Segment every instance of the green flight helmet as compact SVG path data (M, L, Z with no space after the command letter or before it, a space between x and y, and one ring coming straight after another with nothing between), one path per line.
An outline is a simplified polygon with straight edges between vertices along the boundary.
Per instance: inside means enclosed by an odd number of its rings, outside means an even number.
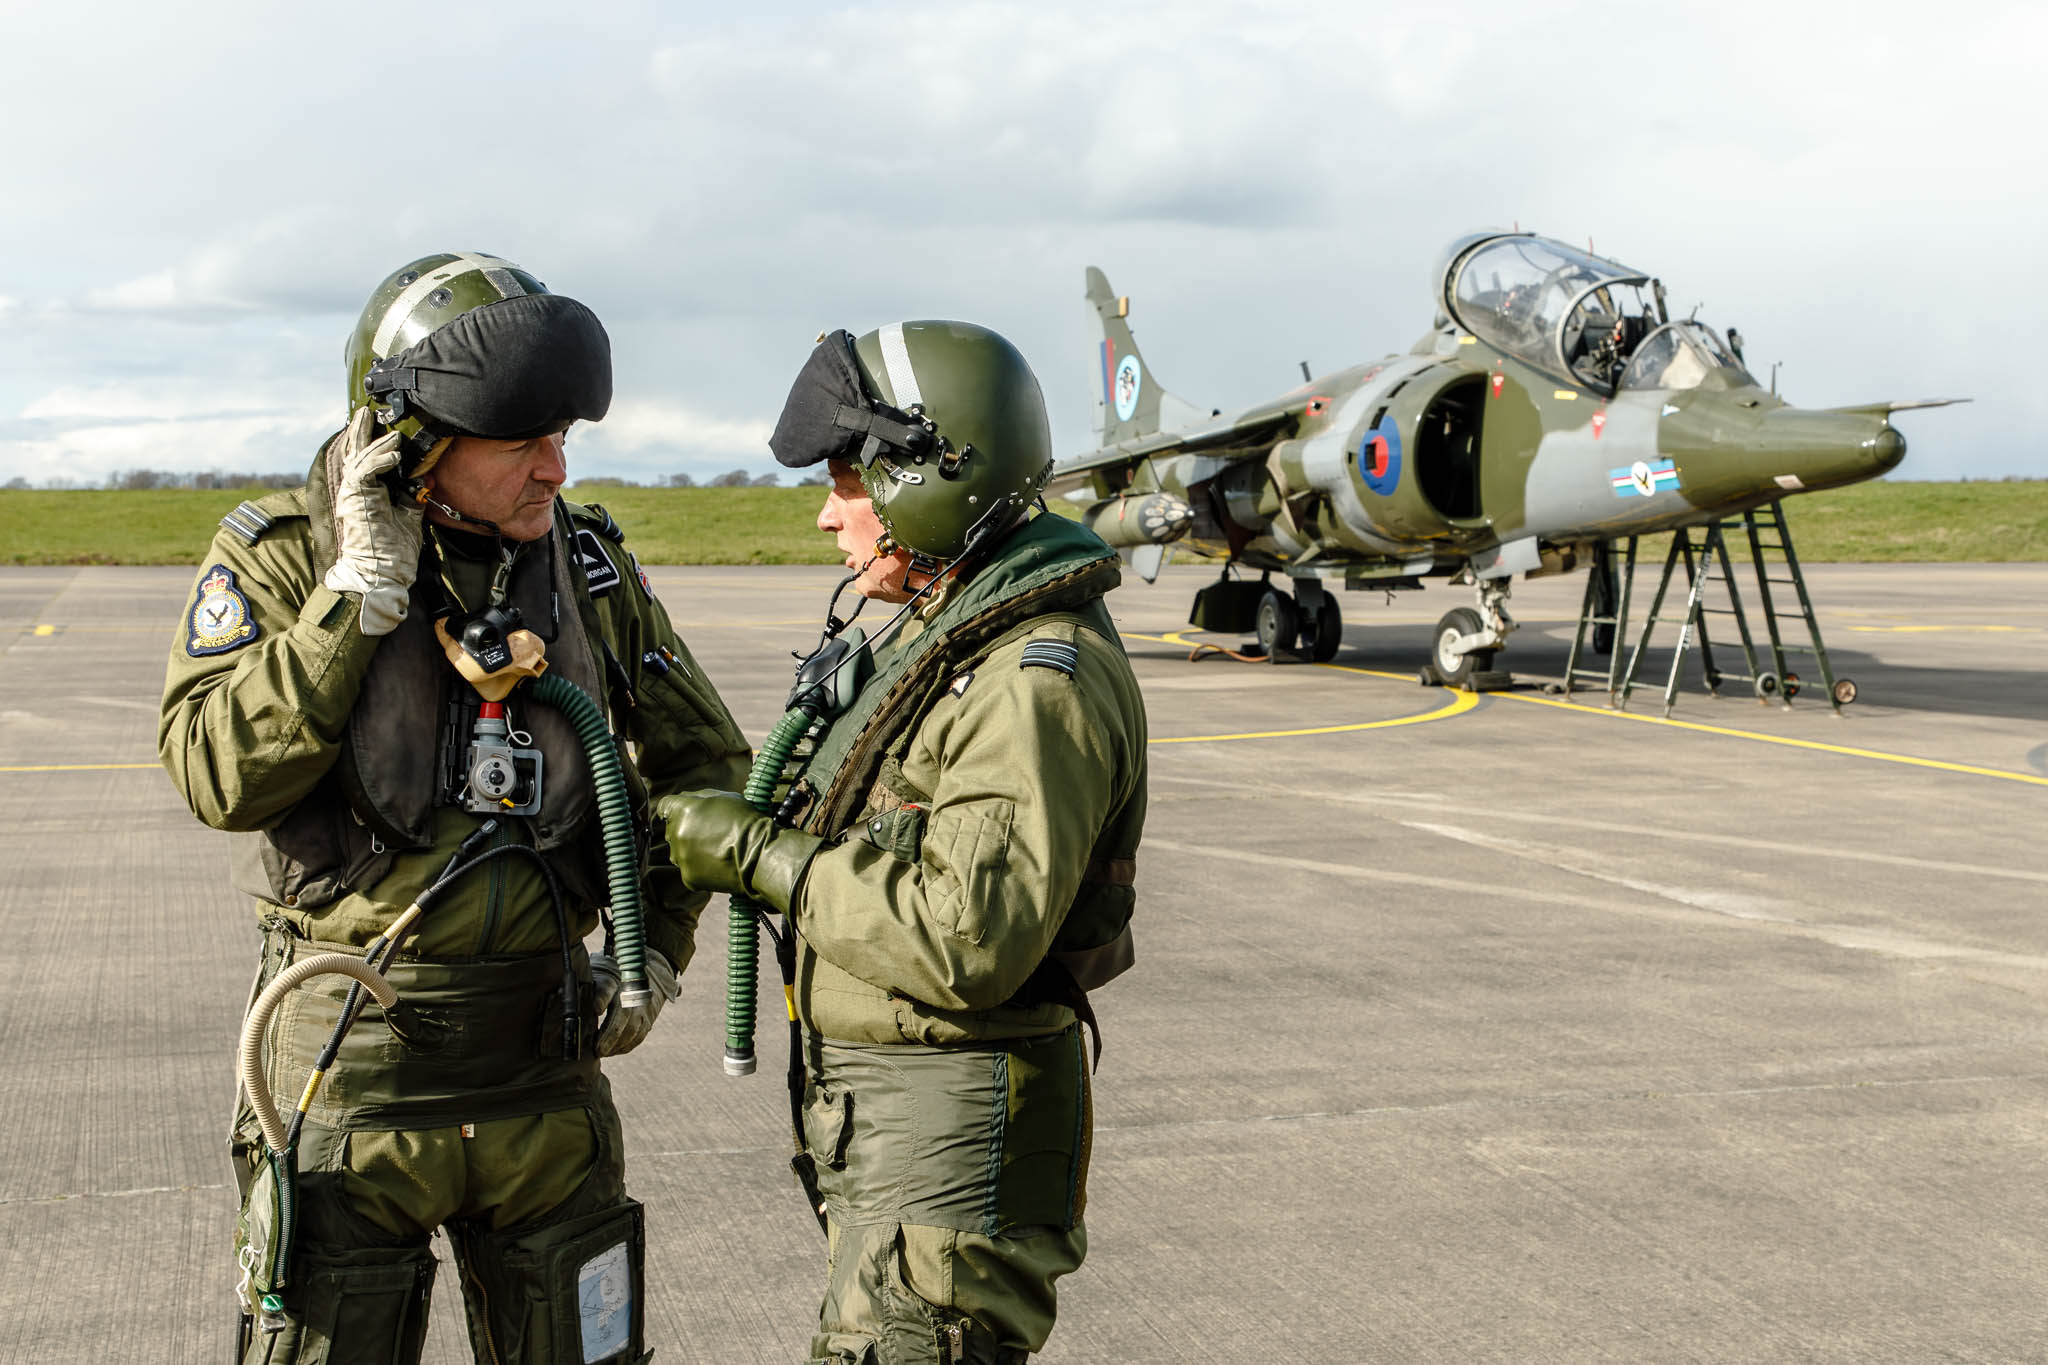
M427 255L390 274L372 293L345 348L348 412L372 405L382 428L402 433L405 473L414 474L445 437L462 434L520 440L563 430L574 420L599 420L612 396L609 342L595 316L579 302L554 294L529 271L495 256L464 252Z
M890 538L927 560L952 561L991 535L999 537L1024 518L1050 474L1054 460L1042 391L1028 363L1008 340L985 327L957 321L921 320L889 325L859 337L852 348L868 393L924 426L935 438L928 446L882 447L863 466L861 479Z

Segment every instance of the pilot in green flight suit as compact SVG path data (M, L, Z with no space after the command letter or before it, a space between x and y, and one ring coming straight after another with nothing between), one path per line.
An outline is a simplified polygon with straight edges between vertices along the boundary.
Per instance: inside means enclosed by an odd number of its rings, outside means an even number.
M328 949L360 954L458 854L522 841L540 854L492 858L425 913L388 974L404 1015L365 1010L310 1111L298 1149L300 1222L283 1312L242 1326L245 1361L416 1362L425 1329L435 1227L448 1228L479 1361L641 1360L641 1207L624 1194L620 1125L597 1061L641 1042L688 960L705 893L683 887L658 840L644 841L647 801L666 793L741 780L748 748L603 511L560 500L568 424L603 417L612 392L608 338L590 311L496 257L439 254L406 265L373 293L348 348L350 422L315 457L305 488L245 503L222 520L169 660L159 733L161 759L195 815L234 836L233 884L254 897L266 938L258 987L295 959ZM577 685L635 747L624 773L640 831L650 1000L618 1004L618 964L582 949L609 897L589 760L563 716L514 692L505 702L513 741L541 752L537 811L492 816L466 809L461 764L485 711L479 690L459 677L445 639L490 607L514 608L544 649L546 673ZM344 979L326 975L292 991L268 1032L270 1089L289 1104L338 1016ZM260 1138L244 1102L230 1141L246 1191ZM611 1276L603 1296L578 1298L599 1271Z
M863 597L907 605L902 629L873 653L855 650L845 667L873 668L848 706L816 732L781 808L792 829L727 792L695 792L658 803L684 884L741 894L788 914L797 942L795 1003L806 1037L803 1133L827 1219L831 1261L813 1360L921 1365L1020 1361L1044 1345L1055 1319L1055 1281L1081 1264L1091 1123L1087 993L1130 965L1134 862L1146 803L1146 720L1139 691L1101 597L1119 582L1116 554L1077 523L1033 509L1052 462L1043 399L1025 360L1001 336L967 323L904 322L854 340L842 331L823 338L795 385L770 444L784 465L828 464L834 483L817 524L836 535Z

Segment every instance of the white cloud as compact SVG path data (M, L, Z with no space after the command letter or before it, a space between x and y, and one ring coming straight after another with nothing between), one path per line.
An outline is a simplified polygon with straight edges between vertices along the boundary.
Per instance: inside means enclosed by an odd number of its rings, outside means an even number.
M188 378L161 376L63 386L36 397L21 407L19 419L0 423L0 474L43 482L59 479L88 484L102 482L112 472L145 468L172 471L291 472L307 465L320 440L335 427L331 406L308 384L238 385L211 391Z
M270 214L235 231L206 239L172 265L85 290L86 307L117 312L206 313L304 309L325 304L349 309L349 295L338 289L331 262L356 254L340 248L333 227L342 216L318 204Z
M2032 56L2048 37L2048 10L2004 0L1943 14L1934 34L1921 5L1802 6L1734 0L1707 13L1587 1L1491 8L1458 25L1391 0L1256 9L1218 0L956 4L925 0L704 9L627 2L594 26L525 0L472 6L464 59L438 67L422 100L419 68L321 41L317 12L219 0L232 17L194 26L143 5L35 9L16 27L17 77L0 89L0 122L44 129L12 156L0 247L0 412L99 395L114 375L181 384L250 370L264 392L295 377L324 400L350 320L375 281L427 250L478 248L513 258L598 310L615 339L619 411L577 443L587 473L631 473L699 459L771 467L760 439L817 330L919 316L971 316L1011 334L1039 370L1062 454L1085 447L1093 381L1079 276L1093 262L1133 297L1145 351L1174 389L1228 408L1288 388L1300 358L1320 372L1407 345L1429 322L1429 263L1462 231L1519 220L1662 274L1683 305L1750 335L1752 357L1784 360L1787 394L1809 404L1941 391L1977 394L1976 410L1929 415L1904 472L1926 477L2037 468L2048 403L2015 336L2010 302L2048 292L2048 261L2030 237L2048 200L2030 145ZM176 406L160 396L115 421L262 415L252 406ZM92 49L91 69L38 56ZM132 40L110 49L93 38L111 23ZM272 453L273 468L305 459L294 443Z
M140 420L170 422L229 415L289 416L301 420L317 420L326 406L308 385L269 386L261 390L234 386L222 390L204 386L189 378L164 376L60 387L30 401L18 413L22 419L83 424Z
M300 416L256 415L175 420L152 420L72 427L44 435L0 436L0 472L39 483L60 479L95 485L117 471L144 469L183 471L290 472L308 465L320 439L332 429L330 425Z
M571 434L579 456L585 447L606 455L640 455L660 451L713 455L725 458L756 459L765 454L771 422L754 419L735 419L709 416L671 398L616 401L601 423L581 425Z

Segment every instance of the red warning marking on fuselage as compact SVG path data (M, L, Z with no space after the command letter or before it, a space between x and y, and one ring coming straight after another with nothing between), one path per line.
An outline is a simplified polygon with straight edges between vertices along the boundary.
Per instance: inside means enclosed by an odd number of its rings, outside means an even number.
M1496 398L1500 396L1503 391L1505 376L1498 371L1490 376L1490 396Z
M1591 418L1592 433L1595 439L1599 439L1607 421L1607 412L1603 409L1595 412Z

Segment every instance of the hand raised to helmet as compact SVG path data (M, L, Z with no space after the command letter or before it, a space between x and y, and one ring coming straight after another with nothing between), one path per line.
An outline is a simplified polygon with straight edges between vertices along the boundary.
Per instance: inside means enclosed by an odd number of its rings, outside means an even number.
M338 558L322 578L332 591L361 595L360 630L369 637L389 634L405 618L422 545L423 517L419 506L396 501L383 478L401 464L400 435L394 432L373 440L374 410L358 408L339 442L329 450L331 484Z

